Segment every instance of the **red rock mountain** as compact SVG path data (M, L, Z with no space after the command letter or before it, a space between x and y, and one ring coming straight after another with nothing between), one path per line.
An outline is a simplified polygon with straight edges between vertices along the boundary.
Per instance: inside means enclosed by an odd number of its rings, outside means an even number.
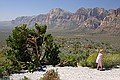
M108 33L112 34L110 33L115 34L117 34L115 33L120 34L120 8L116 9L118 10L114 10L106 16L103 20L103 22L102 20L100 26L97 26L99 27L95 30L98 32L103 32Z
M18 17L14 20L12 20L12 24L16 25L20 26L18 25L24 24L28 24L29 27L32 27L36 22L40 24L47 24L49 29L55 29L70 30L74 31L87 32L85 31L90 32L95 32L114 33L120 34L120 8L119 8L115 10L106 10L103 8L95 7L97 8L82 8L78 9L75 13L73 13L63 10L59 8L56 8L51 10L46 14L42 14L35 16L26 16Z

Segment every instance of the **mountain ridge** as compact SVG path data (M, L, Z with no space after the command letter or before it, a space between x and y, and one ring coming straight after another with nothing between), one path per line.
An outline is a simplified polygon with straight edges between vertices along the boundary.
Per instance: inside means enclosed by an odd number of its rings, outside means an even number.
M114 33L120 34L120 17L119 19L120 12L120 8L119 8L115 10L107 10L103 8L97 7L95 8L80 8L73 13L66 11L60 8L56 8L52 9L47 13L45 14L41 14L34 16L24 16L18 17L14 20L11 21L11 24L17 26L19 26L23 24L27 24L29 28L30 27L33 27L35 22L36 23L43 25L46 24L48 27L48 29L54 29L67 30L83 32L90 32L92 29L92 32L98 33L99 32L107 33L111 32L111 34ZM107 28L110 28L110 25L114 26L110 29ZM108 18L111 16L112 16L112 18ZM109 20L112 19L111 21Z

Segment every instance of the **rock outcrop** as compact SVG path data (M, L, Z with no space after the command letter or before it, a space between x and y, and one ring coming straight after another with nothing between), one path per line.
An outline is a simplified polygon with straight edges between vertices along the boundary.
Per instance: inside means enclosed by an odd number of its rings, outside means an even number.
M105 17L98 28L97 27L96 32L102 32L112 34L120 34L120 8L116 9L118 10L114 10Z

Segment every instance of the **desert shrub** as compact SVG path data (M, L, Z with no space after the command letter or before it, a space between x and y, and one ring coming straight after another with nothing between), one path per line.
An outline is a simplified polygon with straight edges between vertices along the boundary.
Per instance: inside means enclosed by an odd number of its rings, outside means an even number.
M67 53L61 53L60 55L59 53L60 61L59 66L77 66L77 56L75 54Z
M120 65L120 54L113 54L112 56L114 57L112 58L115 66L118 65Z
M79 65L82 65L80 66L85 67L87 64L86 60L81 60L80 62L79 60Z
M2 77L2 69L0 67L0 77Z
M3 65L5 61L5 57L4 59L3 55L0 54L0 77L2 77L2 73L4 70L3 69Z
M0 80L11 80L9 79L9 75L8 71L4 66L0 66ZM9 68L9 70L10 70L10 69Z
M120 54L106 54L103 59L103 65L105 68L109 68L116 67L118 65L120 65Z
M2 77L4 78L0 78L0 80L10 80L10 78L8 77Z
M102 61L104 67L107 68L111 68L113 66L113 62L112 59L111 54L107 54L109 55L105 55L103 59L103 63Z
M56 71L53 69L49 70L42 76L44 77L39 80L60 80L60 78L58 74L57 69Z
M95 68L96 67L96 63L97 53L94 53L90 55L87 59L87 66L90 67Z
M87 59L89 56L89 50L85 50L81 51L78 55L77 53L78 59L77 57L78 61L78 64L84 67L87 65Z
M11 68L12 62L8 59L7 58L5 55L6 50L2 50L4 51L1 51L0 56L0 77L6 76L10 75L8 74L11 73Z

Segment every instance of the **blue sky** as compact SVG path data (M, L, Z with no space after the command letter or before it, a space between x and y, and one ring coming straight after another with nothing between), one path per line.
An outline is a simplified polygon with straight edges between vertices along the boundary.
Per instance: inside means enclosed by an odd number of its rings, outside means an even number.
M45 14L49 12L49 10L51 10L53 8L61 8L65 10L70 12L74 12L78 9L82 7L89 8L101 7L107 9L116 9L120 7L120 0L0 0L0 21L6 21L15 19L16 17L23 16L29 16L41 14Z

